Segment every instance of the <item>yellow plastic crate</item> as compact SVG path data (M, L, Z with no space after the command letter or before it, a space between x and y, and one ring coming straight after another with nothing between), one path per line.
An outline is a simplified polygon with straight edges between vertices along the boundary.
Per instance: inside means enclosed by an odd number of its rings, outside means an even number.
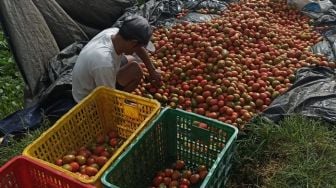
M104 172L117 158L136 137L154 116L158 114L161 105L155 100L145 98L124 92L104 87L99 87L62 117L50 128L31 144L24 149L23 155L30 157L67 174L68 175L78 179L82 182L101 187L100 178ZM55 160L63 156L69 151L77 149L82 146L93 142L98 135L106 133L112 129L118 132L119 136L125 139L124 143L121 146L98 172L97 174L89 179L81 177L54 164Z

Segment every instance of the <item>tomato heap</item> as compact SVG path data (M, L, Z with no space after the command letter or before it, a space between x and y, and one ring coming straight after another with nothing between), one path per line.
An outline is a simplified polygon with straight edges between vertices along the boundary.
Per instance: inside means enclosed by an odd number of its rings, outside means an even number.
M152 182L152 188L187 188L193 186L199 186L207 175L208 173L207 167L203 165L199 165L197 169L193 170L187 169L184 161L182 160L177 160L172 166L172 168L167 168L163 170L158 172Z
M105 165L105 164L113 154L123 142L123 139L119 137L117 131L111 131L106 135L101 135L97 137L95 142L89 146L83 146L79 148L79 149L75 151L71 151L61 158L56 160L55 164L67 170L75 173L79 175L84 178L88 178L96 175L101 167Z
M150 55L156 67L162 71L163 85L158 88L147 82L143 82L133 93L143 96L156 99L164 105L168 105L190 111L231 124L243 129L245 124L256 114L261 112L268 107L274 98L283 93L291 86L295 78L294 73L299 68L307 66L326 66L335 67L334 63L330 62L322 55L312 53L308 48L321 40L321 35L313 30L309 24L311 20L298 11L287 6L285 1L250 0L230 5L229 10L224 11L220 17L204 23L181 23L169 28L158 28L154 31L153 38L157 51ZM145 75L149 73L144 68Z

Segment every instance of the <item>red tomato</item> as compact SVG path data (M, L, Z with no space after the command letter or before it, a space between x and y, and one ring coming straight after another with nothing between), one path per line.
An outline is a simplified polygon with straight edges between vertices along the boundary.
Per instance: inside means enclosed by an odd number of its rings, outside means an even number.
M108 135L110 139L114 138L118 138L118 133L115 131L113 130L109 132Z
M100 166L103 166L107 161L108 160L107 157L103 156L101 156L96 159L96 163Z
M80 166L77 162L71 162L70 165L72 169L71 171L73 172L77 172L79 170Z
M82 165L86 163L86 158L84 156L80 155L76 156L76 163L77 161L79 165Z
M204 123L200 122L202 123L199 123L199 127L198 125L199 128L208 129L208 125Z
M179 185L178 181L174 180L170 182L169 186L170 188L174 186L178 187L177 186Z
M163 177L162 176L158 176L154 178L153 183L154 186L159 186L163 181Z
M185 162L181 160L177 160L176 163L175 169L176 168L178 170L182 170L185 166Z
M56 165L61 166L63 165L63 160L61 159L57 159L55 163Z
M160 176L165 177L165 172L161 171L159 171L156 175L156 176Z
M61 167L64 169L70 171L72 171L72 168L70 164L65 164Z
M183 178L181 179L180 180L180 185L183 184L181 185L185 185L189 186L190 185L190 181L188 180L189 179Z
M106 151L106 148L103 146L96 146L94 149L94 154L99 155L104 151Z
M70 154L72 155L65 155L63 158L63 163L66 164L70 163L74 161L76 160L74 159L76 159L74 155Z
M171 178L172 176L172 180L177 180L181 177L181 173L179 171L175 170L172 175Z
M198 174L193 174L190 178L190 179L191 184L195 184L198 183L199 179L200 179L200 175Z
M91 153L89 150L85 149L84 150L80 150L78 153L78 155L84 156L86 158L90 157Z
M165 171L164 172L166 177L171 177L174 171L173 169L165 169Z
M198 172L205 171L207 170L206 166L204 165L200 165L198 168Z
M93 157L89 157L91 158L88 158L86 164L89 165L90 165L96 162L94 158Z
M103 151L101 154L101 156L104 156L108 158L112 156L111 155L108 151Z
M98 137L97 135L96 142L98 144L102 144L106 142L106 138L105 135L99 135Z
M205 171L201 171L199 172L200 178L201 179L203 179L207 176L208 172L207 170L203 170Z
M91 176L93 176L97 174L98 172L99 171L95 168L90 166L86 166L85 169L85 171L86 175Z
M164 177L163 182L164 184L168 186L171 182L172 180L172 178L168 177Z
M190 170L186 170L182 172L184 173L183 174L182 177L188 179L191 177L192 173Z
M80 165L79 172L82 174L86 174L85 169L87 165L82 165L81 167Z
M188 185L183 184L178 187L180 188L188 188Z
M111 143L109 144L113 147L116 147L118 144L118 139L116 138L112 138L109 143Z
M93 167L97 169L98 171L100 168L100 166L96 163L94 163L88 166Z

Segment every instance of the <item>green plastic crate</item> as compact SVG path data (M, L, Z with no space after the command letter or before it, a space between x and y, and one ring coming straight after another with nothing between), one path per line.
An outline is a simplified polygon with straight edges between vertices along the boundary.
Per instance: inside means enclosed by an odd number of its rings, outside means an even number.
M181 110L169 109L167 108L162 111L156 119L152 122L114 163L108 169L101 178L102 184L106 187L135 188L147 187L151 184L156 172L169 166L178 159L184 160L188 168L195 168L199 165L203 164L207 166L209 172L200 187L223 188L228 180L230 168L231 168L235 141L237 137L238 129L235 127L216 120ZM208 129L203 129L194 125L195 122L202 122L208 124Z

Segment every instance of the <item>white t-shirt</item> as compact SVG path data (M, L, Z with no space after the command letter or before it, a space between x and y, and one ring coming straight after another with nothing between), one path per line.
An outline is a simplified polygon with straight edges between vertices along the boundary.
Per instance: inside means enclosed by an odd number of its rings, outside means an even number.
M116 76L119 69L122 55L118 55L115 50L110 36L118 34L118 28L110 28L105 30L104 30L94 37L82 50L79 55L73 70L72 77L72 94L75 101L78 102L87 96L94 89L99 86L105 86L115 88L116 84Z

